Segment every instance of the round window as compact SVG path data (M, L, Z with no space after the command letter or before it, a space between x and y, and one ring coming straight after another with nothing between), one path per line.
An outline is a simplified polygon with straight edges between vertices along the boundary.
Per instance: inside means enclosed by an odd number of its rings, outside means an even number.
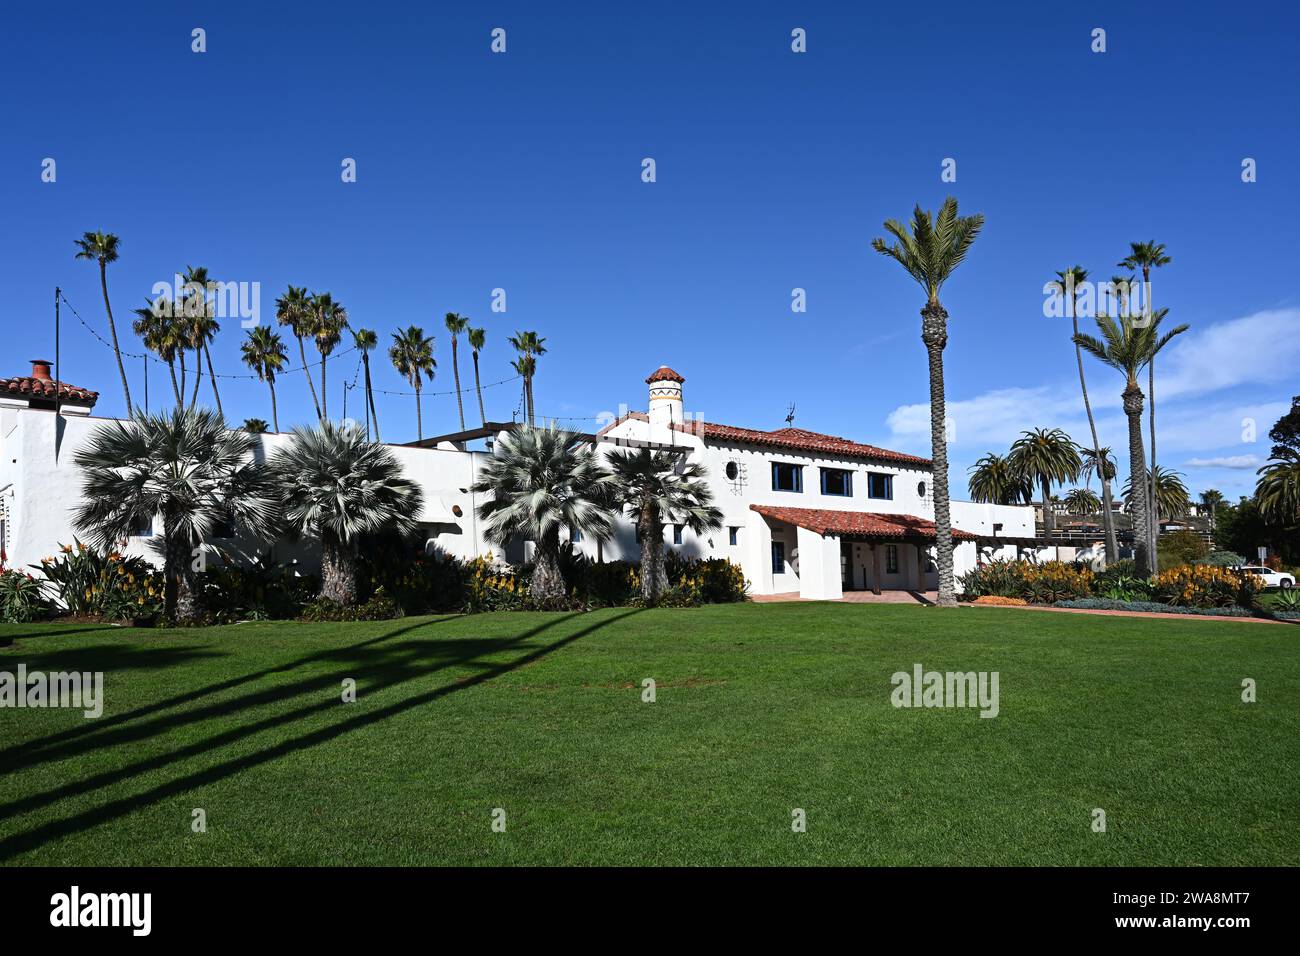
M738 473L738 467L735 461L729 461L725 467L725 473L728 480L736 480Z
M924 498L926 494L926 483L923 481L918 483L917 488L918 496Z

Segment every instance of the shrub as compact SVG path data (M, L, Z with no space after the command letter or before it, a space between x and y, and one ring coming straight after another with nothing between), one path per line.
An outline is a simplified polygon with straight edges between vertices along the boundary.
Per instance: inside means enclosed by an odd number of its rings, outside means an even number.
M665 570L671 587L683 588L695 595L698 603L731 603L746 600L748 584L740 567L723 558L683 558L671 551L665 561Z
M974 599L982 596L1019 597L1023 588L1023 572L1024 562L1005 559L996 559L980 565L960 577L959 581L964 599Z
M466 587L461 608L466 613L500 610L517 610L530 608L528 581L510 570L496 567L490 555L476 558L464 564L467 571Z
M1051 561L1040 564L1026 564L1023 570L1024 590L1018 595L1033 603L1054 604L1059 601L1087 597L1092 593L1093 572L1088 568L1057 561Z
M1253 617L1251 610L1241 607L1192 608L1147 601L1120 601L1103 598L1085 598L1059 602L1056 607L1104 610L1116 610L1155 613L1171 613L1193 615L1227 617Z
M196 598L204 615L213 623L228 623L240 620L271 620L296 618L319 590L319 577L295 575L290 568L273 563L268 555L260 556L249 566L230 564L209 568L198 576L194 589Z
M29 574L11 569L0 569L0 621L7 623L27 623L44 617L48 612L48 602L44 594L45 583Z
M1190 530L1180 530L1161 535L1158 544L1158 565L1160 569L1172 568L1197 562L1206 557L1209 547L1201 536Z
M381 588L409 614L462 610L466 602L469 580L473 572L473 562L464 562L454 556L440 552L430 555L402 540L382 542L378 547L363 549L359 562L358 582L360 595L365 599ZM490 564L491 553L487 557Z
M1280 590L1273 598L1272 606L1275 611L1288 612L1300 612L1300 589L1294 588Z
M1255 602L1255 595L1264 586L1261 578L1235 570L1209 565L1184 565L1161 572L1153 581L1156 599L1168 604L1186 607L1203 608L1237 606L1249 609Z
M1229 568L1240 567L1248 563L1245 557L1232 551L1217 550L1210 552L1208 556L1195 563Z
M103 554L76 540L73 545L63 545L58 556L41 559L40 569L55 588L59 599L70 614L81 616L98 615L110 620L153 620L162 613L164 602L164 582L162 574L141 557L125 557L115 552Z
M328 598L321 597L307 604L302 610L299 620L310 622L319 622L344 621L348 622L385 620L402 617L402 610L393 599L386 595L381 587L365 603L349 606L340 604Z
M1092 590L1094 595L1120 601L1150 600L1154 594L1149 580L1137 576L1135 562L1126 559L1116 562L1094 576Z

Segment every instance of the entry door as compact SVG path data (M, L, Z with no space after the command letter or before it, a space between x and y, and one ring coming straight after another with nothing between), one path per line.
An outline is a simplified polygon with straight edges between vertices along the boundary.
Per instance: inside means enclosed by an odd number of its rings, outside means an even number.
M847 542L841 542L841 568L842 590L853 590L852 567L852 545Z

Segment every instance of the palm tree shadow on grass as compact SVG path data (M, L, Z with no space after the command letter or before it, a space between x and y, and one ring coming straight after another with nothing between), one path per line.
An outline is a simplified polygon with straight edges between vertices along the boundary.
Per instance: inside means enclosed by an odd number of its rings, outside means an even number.
M317 662L328 661L348 652L354 652L426 626L459 619L459 614L407 625L392 631L340 648L331 648L310 654L298 659L218 682L155 702L118 715L103 718L36 740L28 741L0 751L0 764L71 740L101 733L110 728L218 693L279 673L290 671ZM76 659L77 670L87 670L86 660ZM94 667L95 661L91 661L91 669L108 669ZM90 747L100 746L97 739Z
M243 771L335 739L349 733L486 682L538 660L606 626L641 612L630 610L595 623L505 663L485 666L479 673L371 711L363 712L325 727L172 780L135 795L128 796L0 840L0 861L38 848L53 840L89 829L193 789L213 783ZM164 766L176 760L226 745L229 734L223 734L169 755L155 758L48 793L19 800L0 808L0 818L35 809L76 794L100 788L109 783ZM334 698L264 722L251 732L299 720L326 709L340 706L338 700ZM571 619L571 614L548 621L517 637L493 644L496 651L514 646L560 623ZM410 668L407 677L367 688L372 693L457 663L454 659L431 669ZM481 653L481 647L476 653L458 661L467 664Z

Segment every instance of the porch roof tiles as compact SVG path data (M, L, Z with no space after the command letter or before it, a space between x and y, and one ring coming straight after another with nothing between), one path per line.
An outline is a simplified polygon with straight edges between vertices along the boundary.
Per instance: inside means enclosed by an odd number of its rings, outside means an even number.
M909 514L893 514L785 507L751 504L749 508L765 517L802 527L822 535L830 534L844 537L898 539L918 538L932 540L936 537L936 529L933 522ZM953 539L961 541L976 541L978 536L953 528Z

